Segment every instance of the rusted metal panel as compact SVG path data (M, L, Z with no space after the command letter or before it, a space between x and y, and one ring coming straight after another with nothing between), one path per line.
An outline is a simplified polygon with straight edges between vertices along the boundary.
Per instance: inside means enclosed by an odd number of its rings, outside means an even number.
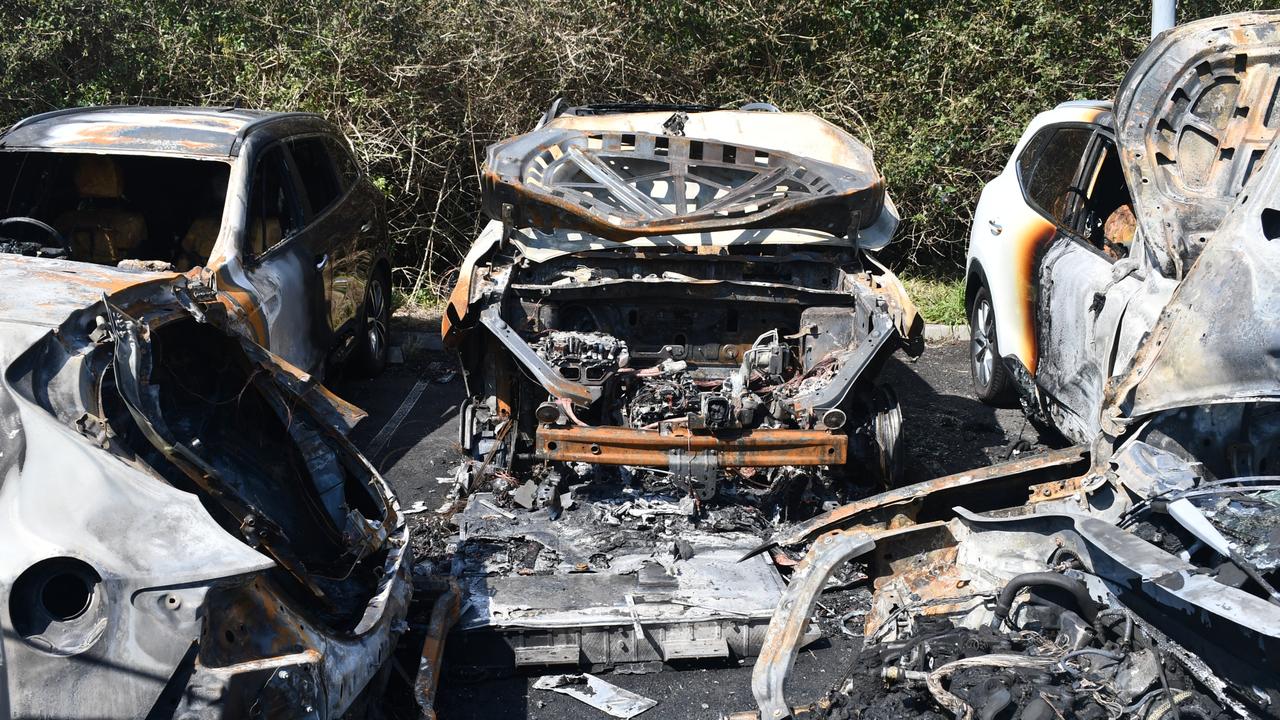
M796 568L786 592L774 613L764 644L753 668L752 691L763 718L785 718L791 715L791 709L785 698L785 682L793 667L803 633L821 592L830 576L843 564L874 549L877 544L872 537L864 533L834 532L816 541L814 548Z
M672 450L715 455L719 467L762 467L791 465L806 466L843 464L847 457L848 439L845 435L823 431L757 429L734 436L699 435L664 435L658 432L616 427L542 427L537 430L536 448L539 459L573 462L580 461L598 464L667 467Z
M455 579L449 579L433 583L441 590L433 604L421 653L418 673L414 685L415 697L423 717L427 720L433 720L437 717L434 705L440 677L445 641L450 630L458 620L461 602L461 592Z
M898 488L854 502L790 527L776 535L769 545L761 546L760 551L771 545L788 546L802 544L829 530L854 526L874 511L897 508L911 515L911 508L927 498L953 490L960 490L978 497L989 490L984 488L999 482L1046 471L1055 473L1070 474L1073 469L1082 472L1088 467L1082 467L1089 456L1087 449L1082 446L1074 446L1069 448L1049 451L973 470ZM1026 498L1025 487L1035 482L1033 476L1027 478L1020 497Z
M503 206L513 207L516 226L576 228L610 239L739 227L808 227L841 236L872 225L879 218L884 201L883 184L867 148L840 131L812 135L803 158L788 152L751 146L726 137L688 137L683 132L570 129L553 124L489 147L483 175L485 209L491 218L503 220ZM737 136L748 136L756 123L778 124L778 114L737 112ZM785 126L773 128L784 133L786 123L807 127L806 117L782 117ZM685 114L675 114L682 127L689 120Z

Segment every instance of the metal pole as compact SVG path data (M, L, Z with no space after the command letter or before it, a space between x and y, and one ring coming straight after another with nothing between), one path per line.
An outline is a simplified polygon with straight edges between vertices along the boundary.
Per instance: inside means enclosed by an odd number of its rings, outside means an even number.
M1176 23L1176 0L1152 0L1151 33L1152 38L1164 31L1173 27Z

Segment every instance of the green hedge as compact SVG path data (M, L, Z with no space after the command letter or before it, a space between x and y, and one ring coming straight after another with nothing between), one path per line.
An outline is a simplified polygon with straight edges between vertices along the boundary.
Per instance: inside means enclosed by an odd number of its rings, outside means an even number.
M813 111L850 130L872 146L905 220L890 259L897 265L919 264L931 275L955 275L963 254L967 224L981 184L995 173L1031 115L1069 98L1109 98L1128 63L1146 44L1148 4L1037 0L936 3L919 0L816 0L713 2L686 0L259 0L115 2L84 0L22 0L0 8L0 124L43 110L71 105L110 103L242 105L320 111L344 124L389 200L401 287L432 291L449 281L448 273L478 226L477 172L485 144L528 128L557 95L575 102L645 100L727 104L767 100L785 109ZM1239 3L1184 2L1182 20L1243 8Z

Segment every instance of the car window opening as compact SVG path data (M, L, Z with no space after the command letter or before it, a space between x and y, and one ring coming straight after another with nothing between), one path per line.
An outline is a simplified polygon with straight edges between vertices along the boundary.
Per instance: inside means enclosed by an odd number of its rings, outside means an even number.
M282 146L277 145L265 152L255 167L251 194L249 218L244 246L254 258L261 255L283 240L292 236L301 226L301 215L294 189L291 182Z
M1 214L4 218L22 217L37 220L54 228L66 242L71 260L116 266L123 261L152 261L182 271L207 263L219 233L230 169L226 162L167 157L29 152L0 153L0 196L6 201ZM57 245L57 240L30 223L7 223L0 232L0 240Z
M1112 259L1127 257L1136 233L1137 223L1132 207L1132 201L1123 174L1118 154L1110 139L1099 136L1098 152L1094 156L1088 189L1081 199L1077 215L1076 231L1086 241Z

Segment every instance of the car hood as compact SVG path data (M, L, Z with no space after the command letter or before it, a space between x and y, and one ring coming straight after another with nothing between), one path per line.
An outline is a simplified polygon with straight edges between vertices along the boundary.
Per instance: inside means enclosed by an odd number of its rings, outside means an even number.
M1280 400L1280 212L1275 199L1280 197L1280 163L1267 163L1252 180L1200 252L1135 355L1127 372L1114 380L1103 406L1102 427L1114 436L1133 420L1165 410L1214 404ZM1274 142L1268 152L1280 152Z
M140 286L177 277L177 273L127 270L106 266L63 260L31 257L13 254L0 254L0 324L23 326L45 330L59 326L74 312L92 304L106 295L134 292ZM0 345L0 357L11 348L7 342ZM20 332L15 328L9 328L1 332Z
M1115 105L1119 148L1138 217L1154 265L1167 277L1181 278L1229 211L1235 199L1261 165L1261 159L1280 126L1280 11L1228 15L1180 25L1158 36L1134 64L1120 85Z
M531 132L489 146L482 175L485 213L515 226L579 230L609 240L744 228L805 228L843 237L876 224L885 208L883 180L875 168L870 149L837 127L811 114L738 111L691 112L651 112L559 117Z
M1272 240L1280 234L1280 220L1272 208L1280 183L1280 164L1260 161L1275 154L1280 100L1280 12L1236 14L1190 23L1161 34L1136 62L1121 85L1116 104L1119 146L1144 241L1148 283L1171 277L1179 283L1130 362L1109 384L1100 420L1103 430L1114 436L1139 418L1174 408L1280 399L1280 297L1277 293L1280 252Z

